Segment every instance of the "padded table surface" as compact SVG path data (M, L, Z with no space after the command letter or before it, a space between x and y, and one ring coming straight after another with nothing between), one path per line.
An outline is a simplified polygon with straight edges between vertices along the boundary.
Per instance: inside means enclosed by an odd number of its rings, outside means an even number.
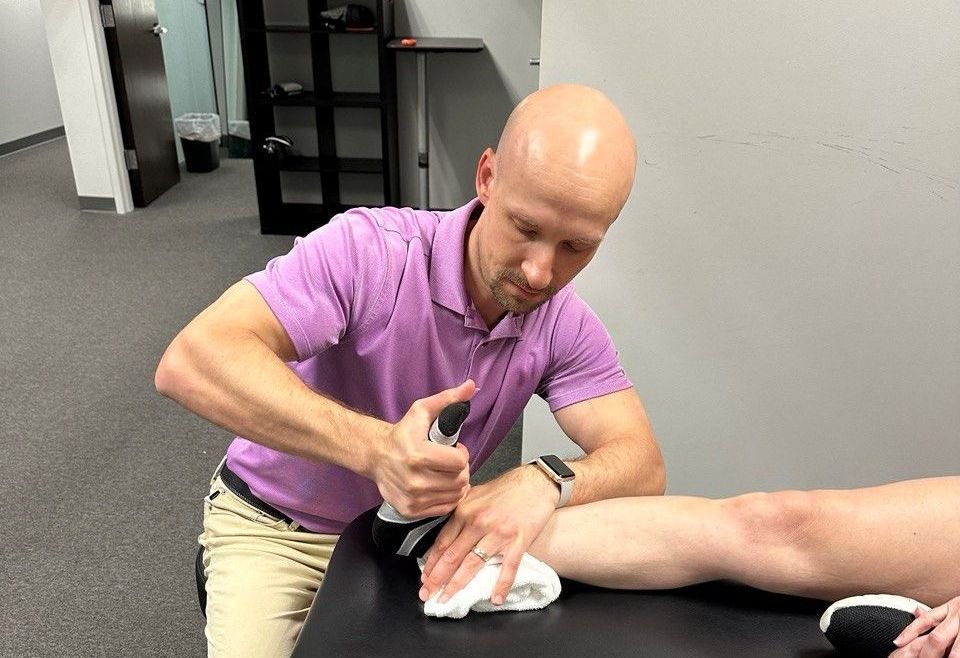
M745 656L818 658L838 655L819 631L818 622L827 602L772 594L729 583L713 583L669 591L625 591L604 589L563 580L561 598L543 610L524 612L472 613L460 620L426 618L418 598L419 572L414 559L380 555L371 540L371 525L376 509L363 514L347 527L334 551L325 580L312 606L293 655L299 658L325 655L388 656L430 655L443 656L645 656L674 658L680 656Z

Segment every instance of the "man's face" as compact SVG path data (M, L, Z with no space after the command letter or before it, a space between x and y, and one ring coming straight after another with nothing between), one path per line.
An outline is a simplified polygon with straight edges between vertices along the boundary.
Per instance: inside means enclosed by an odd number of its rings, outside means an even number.
M568 181L560 190L543 180L533 181L512 175L498 180L490 189L482 216L477 226L478 266L482 280L502 309L516 313L528 313L546 301L570 281L590 262L618 211L612 211L607 203L599 203L582 189L577 189L576 181Z

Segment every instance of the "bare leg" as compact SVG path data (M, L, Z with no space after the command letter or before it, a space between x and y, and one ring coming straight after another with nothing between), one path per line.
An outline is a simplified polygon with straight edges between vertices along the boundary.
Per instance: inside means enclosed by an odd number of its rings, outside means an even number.
M647 589L671 588L716 579L729 579L771 591L828 599L875 592L893 593L915 598L935 607L960 593L960 476L908 481L864 489L753 493L721 500L674 496L613 499L558 511L528 552L551 565L563 577L608 587Z

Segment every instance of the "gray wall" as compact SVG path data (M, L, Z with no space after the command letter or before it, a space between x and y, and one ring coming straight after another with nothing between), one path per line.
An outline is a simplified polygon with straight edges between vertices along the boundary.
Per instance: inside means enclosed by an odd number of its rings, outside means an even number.
M619 347L625 367L645 401L665 454L670 492L720 495L754 489L856 486L902 478L960 472L960 71L960 6L954 1L851 3L624 2L604 3L544 0L541 85L563 81L585 82L605 90L624 110L639 140L640 166L634 194L598 256L577 286L606 322ZM524 457L550 450L570 451L541 402L526 413Z
M13 2L0 2L0 145L58 127L63 125L40 4L39 0L13 0Z

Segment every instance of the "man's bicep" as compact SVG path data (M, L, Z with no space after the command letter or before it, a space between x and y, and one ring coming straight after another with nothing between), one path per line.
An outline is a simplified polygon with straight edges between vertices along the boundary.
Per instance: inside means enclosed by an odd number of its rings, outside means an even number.
M653 433L644 408L636 391L632 386L623 390L592 398L566 406L553 413L558 424L567 436L588 453L609 441L622 437L626 434L636 434L640 439L653 440Z
M212 304L199 315L194 322L212 329L237 329L251 332L266 344L269 349L285 362L298 360L297 351L288 333L255 286L247 280L241 280L230 287Z

